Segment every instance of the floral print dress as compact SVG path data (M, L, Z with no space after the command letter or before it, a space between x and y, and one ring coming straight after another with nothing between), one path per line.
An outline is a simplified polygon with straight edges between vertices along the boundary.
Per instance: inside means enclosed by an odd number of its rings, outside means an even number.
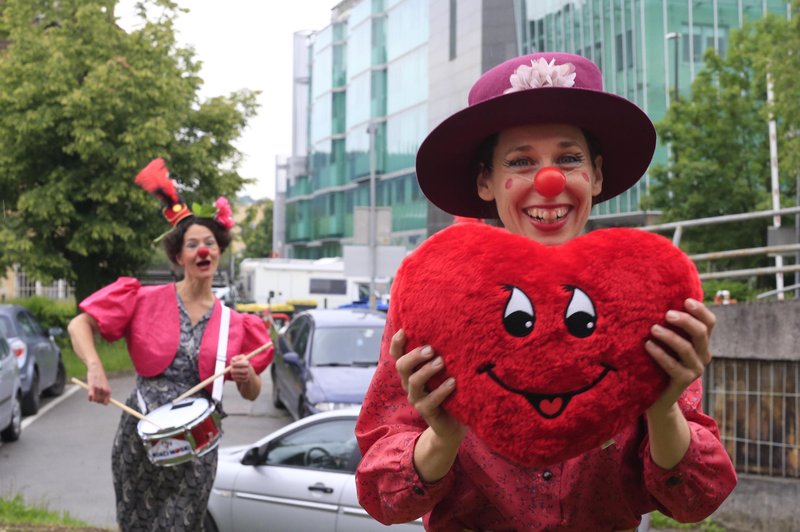
M118 523L122 532L155 531L202 531L204 517L217 466L217 449L191 461L169 467L165 467L151 463L137 430L138 419L123 412L112 449L112 468L114 487L116 494ZM137 376L135 389L127 401L128 406L140 411L137 389L139 391L149 412L169 402L200 382L197 362L202 337L213 310L213 306L194 326L181 299L177 296L180 319L180 340L177 354L169 367L161 374L151 378ZM196 394L211 399L205 390Z

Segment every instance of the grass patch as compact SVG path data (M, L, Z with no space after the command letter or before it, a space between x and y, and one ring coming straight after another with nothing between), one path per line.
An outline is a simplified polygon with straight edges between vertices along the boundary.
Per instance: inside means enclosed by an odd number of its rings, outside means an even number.
M133 365L127 350L125 340L120 340L111 344L101 338L97 337L95 339L97 351L103 364L106 374L111 376L128 373L133 371ZM84 364L73 351L70 346L62 348L62 357L68 378L75 377L82 380L86 379L86 368Z
M705 532L725 532L725 529L713 522L710 517L699 523L680 523L656 511L650 514L651 520L650 527L656 529L660 529L665 528L676 529L697 530Z
M49 510L45 507L26 504L22 496L19 494L10 499L0 498L0 525L4 526L13 525L57 525L72 528L86 528L91 526L87 523L82 521L71 516L66 512L60 514Z

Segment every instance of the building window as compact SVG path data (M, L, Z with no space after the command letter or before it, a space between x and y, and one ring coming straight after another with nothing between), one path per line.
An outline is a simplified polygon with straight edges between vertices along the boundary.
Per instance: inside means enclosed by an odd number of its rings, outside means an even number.
M600 40L594 44L593 61L601 72L603 71L603 44Z
M633 67L633 37L632 30L627 30L625 34L625 41L623 45L623 35L619 33L616 37L616 65L617 71L623 71L624 69Z
M692 41L691 59L690 57L689 34L689 27L684 25L681 38L683 50L682 51L682 58L684 62L692 61L696 63L702 63L704 54L707 49L714 49L714 29L713 25L707 24L694 24L692 30ZM719 56L725 57L727 48L728 32L729 28L725 26L718 26L718 36Z
M456 51L457 19L457 0L450 0L449 5L450 5L449 16L449 60L454 60L456 57Z

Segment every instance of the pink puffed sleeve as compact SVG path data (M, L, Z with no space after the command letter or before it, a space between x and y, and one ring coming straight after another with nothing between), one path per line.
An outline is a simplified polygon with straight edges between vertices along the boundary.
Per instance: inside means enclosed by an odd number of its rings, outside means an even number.
M243 319L244 335L242 343L242 354L247 354L266 343L271 341L266 325L260 317L252 314L242 314ZM263 372L273 359L274 349L271 345L266 350L250 359L250 363L254 368L257 374Z
M103 338L109 342L113 342L125 336L136 306L136 298L141 285L137 279L130 277L120 277L115 282L108 285L89 296L81 302L79 306L80 310L90 315L96 320Z

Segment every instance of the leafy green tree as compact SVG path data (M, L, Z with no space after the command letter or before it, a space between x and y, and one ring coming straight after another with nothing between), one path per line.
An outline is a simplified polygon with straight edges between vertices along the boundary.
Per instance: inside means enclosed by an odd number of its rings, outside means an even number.
M662 210L666 221L672 221L771 209L768 122L771 113L778 118L779 130L778 140L783 198L782 205L794 204L793 193L799 158L796 132L800 121L800 86L796 82L796 73L800 67L800 31L797 15L791 21L773 15L751 23L731 34L727 56L723 59L711 49L704 56L705 65L693 82L691 96L673 103L664 119L657 127L662 141L670 145L672 154L669 165L653 167L654 184L644 206ZM764 220L704 227L685 231L681 246L690 252L698 252L764 246L767 227L772 220ZM768 260L763 257L712 262L718 267L748 267ZM775 86L776 106L767 106L767 74L769 70Z
M137 172L156 156L164 157L186 201L211 203L219 194L233 195L246 181L236 173L241 156L232 144L256 111L255 93L246 90L201 101L197 95L202 83L193 50L177 47L173 22L180 12L170 0L145 0L137 4L142 27L128 34L115 24L114 12L116 0L5 0L3 28L9 32L10 45L0 56L0 189L6 211L0 227L0 266L17 263L29 274L40 279L65 278L75 282L78 300L120 275L138 275L152 259L152 239L167 228L156 201L132 183ZM148 9L160 17L154 21L147 18Z
M772 108L765 110L777 119L780 172L782 179L782 206L794 203L794 195L787 200L786 194L792 194L796 185L796 178L800 169L800 88L797 75L800 70L800 0L793 0L792 5L792 17L788 20L782 16L772 15L761 23L755 45L751 50L754 62L763 74L769 73L773 84L774 100Z
M272 253L273 209L273 201L268 199L248 207L241 229L241 237L246 247L243 254L243 258L259 258L270 257Z

